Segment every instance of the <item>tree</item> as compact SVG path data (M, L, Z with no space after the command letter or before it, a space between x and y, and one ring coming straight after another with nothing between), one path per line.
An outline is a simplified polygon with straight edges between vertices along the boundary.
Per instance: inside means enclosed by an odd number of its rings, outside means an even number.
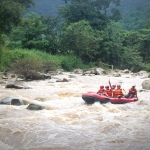
M140 43L141 42L140 37L141 36L139 32L134 32L124 31L123 40L122 42L123 46L123 51L122 60L121 65L122 63L122 68L128 68L133 70L134 71L138 71L142 69L143 67L143 59L141 55L141 53L139 49Z
M114 19L116 20L119 19L120 14L118 13L120 12L115 9L111 12L113 13L107 13L107 9L108 9L111 3L112 3L118 6L120 1L121 0L71 0L70 4L63 6L59 8L59 15L65 20L69 23L77 22L81 20L85 20L89 21L93 29L103 30L106 27L110 20ZM68 2L70 0L65 0L65 2ZM115 18L114 17L115 15Z
M3 33L8 33L12 28L14 26L18 25L18 24L20 21L23 14L24 9L31 6L32 3L33 5L33 0L0 0L0 15L1 13L0 18L0 36Z
M102 41L100 45L101 45L100 52L101 50L100 56L98 54L98 57L102 57L101 59L105 62L107 62L107 63L118 67L120 66L120 62L121 60L123 47L122 46L123 36L122 38L123 32L123 31L121 27L118 23L114 22L110 22L110 24L108 24L107 29L106 27L104 31L102 31L102 33L103 41Z
M11 32L10 31L9 39L7 43L7 46L12 49L18 47L32 49L39 49L39 50L48 52L53 54L57 53L57 40L56 35L57 37L57 31L56 33L55 29L57 25L57 21L56 19L49 16L50 17L39 16L38 14L34 13L30 13L26 18L22 18L21 22L17 27L13 28Z
M73 54L79 58L80 58L85 61L89 61L88 62L92 60L98 52L99 51L97 51L99 47L99 42L103 39L101 39L99 31L94 31L90 25L88 21L82 20L81 21L74 23L71 24L65 27L64 28L62 33L60 37L60 46L62 49L62 53L65 54Z
M121 19L120 22L124 29L129 30L136 31L143 28L143 26L147 24L148 26L149 22L147 22L150 17L150 2L147 1L147 3L144 3L138 6L134 9L133 9L127 13L123 13L122 21Z
M142 55L143 61L145 64L147 63L150 63L150 28L144 28L140 30L139 31L140 35L139 40L139 48L138 48L141 53L140 52L141 57Z
M124 50L124 52L122 56L122 60L121 62L122 66L121 66L122 68L120 69L125 69L127 68L132 70L133 71L138 71L142 69L143 67L142 57L140 56L140 52L136 49L128 47L125 47Z

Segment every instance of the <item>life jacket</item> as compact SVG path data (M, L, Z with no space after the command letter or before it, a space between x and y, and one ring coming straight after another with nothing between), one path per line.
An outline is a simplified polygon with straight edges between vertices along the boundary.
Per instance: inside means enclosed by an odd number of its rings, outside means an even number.
M130 89L129 90L129 94L131 94L135 95L137 92L137 90L132 88Z
M104 94L105 93L105 89L98 89L100 90L96 93L99 94Z
M123 96L123 94L122 89L117 89L113 91L113 96L116 97L120 95Z
M96 93L99 94L104 94L105 90L106 89L98 89L100 90Z
M111 97L112 95L112 90L110 89L107 90L107 88L105 91L107 95Z

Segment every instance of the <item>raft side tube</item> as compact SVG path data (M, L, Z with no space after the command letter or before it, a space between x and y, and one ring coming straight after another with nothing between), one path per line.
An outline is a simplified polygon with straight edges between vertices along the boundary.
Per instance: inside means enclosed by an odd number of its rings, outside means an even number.
M94 104L96 102L100 102L102 104L109 102L111 100L109 98L105 98L107 97L100 99L102 98L93 97L95 96L90 96L82 95L82 99L88 104Z
M82 99L88 104L94 104L95 102L95 98L91 96L86 96L82 95Z

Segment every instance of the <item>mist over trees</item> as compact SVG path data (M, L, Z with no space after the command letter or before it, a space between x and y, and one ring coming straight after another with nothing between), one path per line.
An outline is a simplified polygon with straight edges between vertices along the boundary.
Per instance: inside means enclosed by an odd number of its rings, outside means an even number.
M1 46L6 47L10 50L13 50L17 48L29 50L36 49L48 54L60 56L71 56L71 58L75 60L72 56L74 56L79 59L85 64L94 64L95 66L99 66L99 64L114 65L115 68L124 69L128 68L134 71L138 71L142 69L150 71L150 25L149 14L150 7L149 3L145 0L146 5L139 6L126 15L128 18L125 17L120 10L121 4L126 1L114 0L58 0L53 3L46 0L42 1L24 0L13 0L10 4L10 0L1 0L0 5L1 9L0 28ZM48 6L52 6L48 9L58 6L57 13L49 15L48 13L40 15L40 11L45 9L44 1ZM39 12L26 13L32 10L35 2L35 6L39 3ZM63 61L63 66L70 68L71 64L67 61ZM80 67L77 62L73 67ZM138 18L134 24L133 17ZM1 49L0 53L4 53ZM139 3L142 1L137 0ZM125 20L128 19L128 22Z

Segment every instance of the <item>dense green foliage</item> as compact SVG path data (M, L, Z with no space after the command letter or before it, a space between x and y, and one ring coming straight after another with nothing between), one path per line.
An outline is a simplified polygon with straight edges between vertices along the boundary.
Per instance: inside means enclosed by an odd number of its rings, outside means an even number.
M107 10L108 9L110 4L112 3L116 5L117 7L119 4L120 0L104 0L106 1L100 0L102 1L96 0L71 0L71 4L64 6L60 7L59 9L59 13L60 17L67 21L68 23L72 23L77 22L83 20L89 21L89 22L92 27L92 28L100 30L104 29L106 27L110 20L116 20L116 21L120 19L120 15L119 11L115 8L113 8L111 14L109 13L108 15ZM66 2L68 2L68 0L63 0Z
M101 39L99 31L94 31L90 25L89 22L83 20L75 23L73 23L64 28L60 38L60 45L62 49L62 53L65 54L71 54L75 55L83 60L87 61L92 60L93 57L98 53L99 43L102 39Z
M120 21L124 29L129 30L135 30L133 31L143 28L147 23L147 22L150 18L150 2L145 3L147 4L142 4L138 6L132 10L128 12L123 14L122 20Z
M48 53L37 50L33 49L32 50L22 49L9 50L5 48L3 48L3 52L0 65L0 69L1 71L5 71L9 69L17 63L15 62L22 62L22 64L25 60L27 63L27 61L31 62L31 59L33 64L38 64L43 67L39 69L43 72L45 72L53 70L62 68L63 69L67 71L72 71L74 67L75 68L88 68L88 65L86 65L82 62L83 61L75 56L71 55L67 56L63 56L47 54ZM32 67L33 70L33 65ZM38 67L34 67L36 68ZM91 64L90 65L91 67ZM37 65L34 65L35 66ZM14 68L13 69L14 71Z
M12 66L14 62L18 61L20 64L25 65L25 63L31 63L33 67L39 69L35 62L39 62L44 71L58 68L62 68L67 71L71 71L75 68L83 68L95 65L99 67L101 64L114 65L115 68L124 69L128 68L134 71L138 71L142 69L149 71L150 69L150 25L147 16L149 17L149 5L145 10L145 22L139 29L133 32L133 31L124 30L121 25L117 22L121 17L117 7L120 3L120 0L70 0L68 4L68 0L62 0L67 3L67 4L60 7L59 10L58 16L54 17L50 16L40 16L35 13L31 13L23 17L23 10L33 5L33 0L28 0L24 1L20 0L13 0L10 6L10 0L4 1L0 0L0 7L5 6L1 11L2 13L0 23L1 27L0 28L0 70L6 70ZM141 14L138 13L134 16ZM139 22L136 23L140 26ZM32 50L37 49L39 50Z
M19 23L21 18L23 14L24 9L31 6L33 3L33 1L31 0L0 0L0 34L6 32L10 31L11 30L13 26L15 26Z

